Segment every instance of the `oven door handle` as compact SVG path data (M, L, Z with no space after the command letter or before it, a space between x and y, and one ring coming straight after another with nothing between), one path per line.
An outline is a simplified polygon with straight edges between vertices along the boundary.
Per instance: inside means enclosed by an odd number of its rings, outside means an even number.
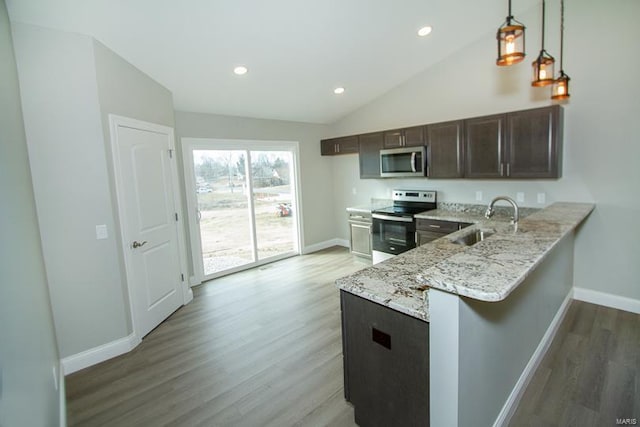
M413 218L411 217L400 217L392 216L377 214L373 213L375 214L372 214L372 218L376 219L392 221L397 222L409 222L409 223L413 222Z
M411 164L412 172L417 172L416 161L417 156L417 152L413 151L411 155Z

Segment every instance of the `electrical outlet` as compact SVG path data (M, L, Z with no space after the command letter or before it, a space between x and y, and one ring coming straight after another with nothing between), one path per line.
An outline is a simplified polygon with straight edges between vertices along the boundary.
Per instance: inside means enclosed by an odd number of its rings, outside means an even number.
M541 204L545 204L546 202L546 194L544 193L538 193L537 196L537 203Z
M517 202L523 202L525 201L525 197L524 192L517 192L516 196L517 200Z
M476 201L482 201L483 199L483 195L482 191L476 191L475 195Z
M103 224L104 225L96 225L96 239L98 240L107 239L108 235L107 226Z
M356 187L352 187L352 194L355 195L357 194L357 190Z

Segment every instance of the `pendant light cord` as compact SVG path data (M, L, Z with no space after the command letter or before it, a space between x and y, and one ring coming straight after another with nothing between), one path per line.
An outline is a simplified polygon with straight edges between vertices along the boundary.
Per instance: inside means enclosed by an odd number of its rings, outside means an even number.
M561 42L560 51L560 67L561 75L563 72L563 46L564 24L564 0L561 0L561 27L560 44Z
M542 51L544 51L545 39L545 0L542 0Z

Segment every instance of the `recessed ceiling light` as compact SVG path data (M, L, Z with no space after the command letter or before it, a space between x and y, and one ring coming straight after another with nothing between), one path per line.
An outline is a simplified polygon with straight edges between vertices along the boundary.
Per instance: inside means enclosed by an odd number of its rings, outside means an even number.
M346 90L342 87L336 87L338 88L334 89L334 93L337 94L343 94L345 91Z
M418 30L418 35L422 37L429 35L432 31L432 27L430 26L426 26L424 27L423 27Z
M242 75L246 74L248 70L246 67L242 66L236 66L233 71L237 75Z

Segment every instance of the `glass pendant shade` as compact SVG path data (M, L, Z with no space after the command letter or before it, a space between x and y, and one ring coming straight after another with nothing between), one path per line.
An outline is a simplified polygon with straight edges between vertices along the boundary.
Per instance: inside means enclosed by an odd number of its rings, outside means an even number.
M516 21L510 16L509 16L504 24L497 30L498 52L498 57L495 63L499 66L509 66L521 62L525 56L525 26Z
M541 51L537 59L532 63L533 69L533 75L532 86L537 87L546 86L551 85L554 81L554 69L555 59L544 50Z
M561 69L560 76L556 79L553 82L551 99L558 100L568 99L570 97L569 90L569 83L570 79Z

